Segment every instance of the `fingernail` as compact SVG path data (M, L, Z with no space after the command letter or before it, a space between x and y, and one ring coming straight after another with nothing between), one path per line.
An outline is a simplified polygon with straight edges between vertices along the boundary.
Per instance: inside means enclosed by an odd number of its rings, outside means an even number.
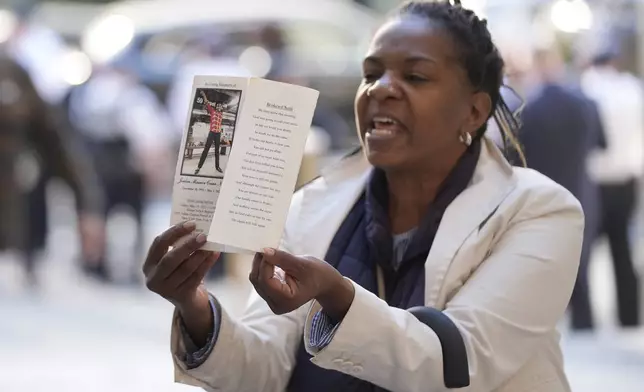
M196 241L201 244L206 242L207 240L207 236L205 234L201 233L196 237Z
M188 221L183 224L183 227L188 230L192 230L196 228L196 222L192 221Z
M274 256L275 254L275 250L271 248L264 248L263 251L264 254L270 256Z

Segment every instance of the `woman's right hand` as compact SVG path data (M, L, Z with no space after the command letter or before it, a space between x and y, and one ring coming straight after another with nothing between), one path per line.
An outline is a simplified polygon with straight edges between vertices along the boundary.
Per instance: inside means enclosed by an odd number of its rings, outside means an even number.
M156 237L150 248L143 268L143 272L146 278L146 285L149 290L158 294L169 301L180 311L189 311L199 309L208 309L208 295L202 283L205 276L209 270L219 258L219 253L199 250L206 241L206 236L202 233L195 233L196 226L194 222L186 222L172 227ZM173 249L168 251L172 245Z

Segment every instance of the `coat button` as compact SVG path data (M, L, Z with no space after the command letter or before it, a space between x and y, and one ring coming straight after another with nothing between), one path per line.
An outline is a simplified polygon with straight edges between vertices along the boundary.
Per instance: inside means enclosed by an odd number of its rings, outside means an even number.
M335 359L331 362L335 365L339 367L341 367L345 362L341 359Z
M353 374L359 374L363 371L363 367L359 365L355 365L351 370Z
M348 361L346 362L344 362L341 367L342 371L347 374L351 373L354 367L353 363Z

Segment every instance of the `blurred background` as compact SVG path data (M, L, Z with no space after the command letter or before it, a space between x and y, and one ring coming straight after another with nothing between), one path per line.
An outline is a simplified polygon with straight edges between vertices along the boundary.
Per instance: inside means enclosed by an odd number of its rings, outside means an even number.
M321 94L299 179L301 184L356 146L352 103L360 78L360 62L373 32L400 0L196 0L78 1L0 0L0 392L46 391L185 391L191 388L174 384L169 347L171 306L145 290L139 266L152 239L167 227L170 218L171 186L182 131L186 122L193 75L199 74L251 75L315 87ZM641 277L644 266L644 195L644 98L641 85L644 68L644 0L462 0L463 4L484 16L507 63L507 83L525 99L522 139L529 165L566 186L582 201L589 221L580 277L568 316L561 325L568 374L575 392L644 390L644 334L638 319L642 310ZM208 285L232 314L242 313L248 294L248 260L228 255L212 272Z

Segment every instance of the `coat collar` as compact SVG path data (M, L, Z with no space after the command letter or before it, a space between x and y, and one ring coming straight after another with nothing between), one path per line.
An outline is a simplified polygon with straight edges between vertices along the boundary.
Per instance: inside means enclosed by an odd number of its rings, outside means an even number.
M482 224L493 214L504 199L516 187L516 178L511 166L494 143L485 137L480 157L472 179L469 185L449 206L445 212L425 265L426 282L425 291L426 304L433 306L437 303L444 278L454 257L467 238L473 233L479 230Z
M345 158L323 170L319 178L303 188L301 205L294 226L295 232L288 236L292 239L289 243L290 248L296 253L308 255L323 259L336 232L362 193L370 175L371 167L361 151L357 153Z
M514 187L516 182L512 168L494 143L483 137L481 152L473 177L469 185L450 205L445 212L425 266L427 281L425 295L428 305L437 301L443 279L455 254L470 234L476 230L493 212ZM351 209L364 190L371 171L371 166L362 153L357 153L324 170L321 177L303 189L302 203L294 226L291 247L295 253L323 258L336 232Z

